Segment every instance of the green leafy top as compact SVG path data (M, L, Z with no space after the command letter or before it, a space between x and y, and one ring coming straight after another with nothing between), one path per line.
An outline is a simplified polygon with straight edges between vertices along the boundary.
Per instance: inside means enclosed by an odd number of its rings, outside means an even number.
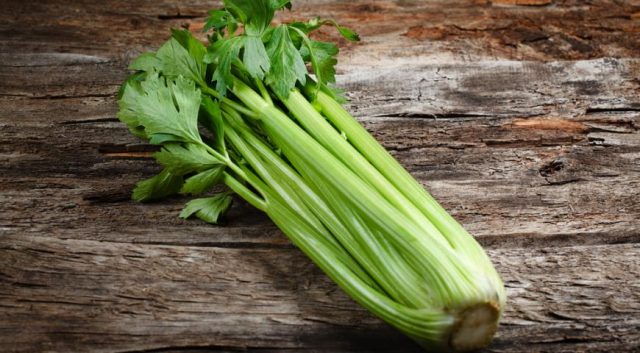
M204 30L214 32L210 37L212 44L204 58L204 62L214 64L215 69L211 79L216 82L216 90L224 95L232 83L234 66L256 80L264 80L279 97L287 97L290 91L298 84L304 85L306 81L306 63L310 64L320 88L331 93L330 85L335 83L335 68L338 49L333 43L311 40L309 34L324 25L334 26L343 37L355 42L360 39L354 31L339 25L335 21L316 18L309 21L270 26L276 11L285 7L290 8L290 0L224 0L224 8L210 12ZM240 34L235 33L241 26L245 30Z
M226 150L223 133L219 103L202 94L196 86L199 77L202 82L198 66L194 66L193 54L201 50L197 46L187 49L192 37L184 37L183 31L176 31L173 38L155 54L144 54L134 61L131 66L138 71L125 84L118 101L120 108L118 116L136 136L148 139L150 143L164 146L153 156L164 168L159 174L139 182L133 192L132 199L143 202L157 200L181 192L187 194L203 194L222 180L226 164L222 157ZM217 223L219 215L227 210L231 201L229 192L212 198L196 199L185 208L184 217L194 215L210 223ZM210 147L201 137L198 124L199 120L215 134L212 143L214 148ZM193 209L197 205L207 206L207 210ZM165 56L161 54L164 49L170 50L172 54ZM175 36L182 36L187 40L179 41Z
M232 107L246 114L252 113L233 101L232 97L225 97L236 76L250 83L253 79L270 101L263 84L267 84L276 97L286 97L297 84L308 90L315 87L333 95L336 90L329 85L335 82L335 68L338 49L334 44L310 39L309 34L324 25L334 26L342 36L350 40L359 40L356 33L332 21L315 18L307 22L298 22L271 26L276 11L292 6L289 0L224 0L224 7L210 12L204 30L211 33L208 49L187 30L172 30L172 37L154 53L144 53L131 63L130 68L135 71L126 81L119 93L119 119L127 124L133 134L161 147L154 157L164 168L159 174L138 183L132 197L138 201L151 201L178 193L189 194L201 194L211 190L214 185L230 178L247 179L242 174L242 167L232 167L230 159L237 151L227 150L225 143L225 125L222 106L227 110ZM187 205L182 216L196 215L208 222L217 222L218 216L228 208L230 201L229 192L220 196L197 199ZM313 71L318 85L307 77L307 63ZM207 130L211 133L201 136L201 130Z
M152 144L161 144L165 142L192 142L196 143L201 141L197 124L197 117L200 106L201 94L192 81L180 76L173 80L168 80L161 76L155 71L151 71L143 81L137 81L129 82L119 102L120 108L118 117L140 136L148 138Z

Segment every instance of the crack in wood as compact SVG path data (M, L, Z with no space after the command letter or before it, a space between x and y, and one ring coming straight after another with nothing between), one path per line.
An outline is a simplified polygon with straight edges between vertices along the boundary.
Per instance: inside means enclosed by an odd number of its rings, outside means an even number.
M108 117L104 118L96 118L92 119L76 120L68 120L60 122L61 125L75 125L88 124L92 124L110 122L120 122L120 120L114 117ZM79 97L74 97L77 98Z
M161 20L168 20L187 19L193 19L203 17L200 15L187 15L178 13L176 14L162 15L158 15L157 18Z
M4 93L0 92L0 97L14 97L27 98L33 100L63 100L67 99L88 98L96 98L115 97L116 93L98 94L89 94L73 95L69 94L51 95L43 95L21 94L12 94Z
M559 180L552 180L549 178L545 178L545 182L546 181L548 186L567 185L565 184L577 183L581 181L583 181L583 179L579 178L570 178Z
M599 113L605 113L603 114L609 113L630 112L640 112L640 107L591 107L593 108L588 108L585 110L585 114L587 115Z
M372 115L372 117L379 118L406 118L419 119L442 120L462 120L480 118L496 118L492 116L485 114L459 113L438 113L426 114L418 112L407 112L403 113L390 113L379 115Z

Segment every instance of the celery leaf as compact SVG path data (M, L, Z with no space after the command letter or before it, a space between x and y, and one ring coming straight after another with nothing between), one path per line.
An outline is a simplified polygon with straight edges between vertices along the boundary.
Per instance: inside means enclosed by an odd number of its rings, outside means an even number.
M143 127L145 135L150 138L152 143L162 143L170 141L191 142L201 142L197 124L198 113L200 105L201 94L192 81L180 76L171 81L161 77L156 71L146 77L144 81L131 83L127 85L119 102L120 110L118 117L130 127ZM158 134L157 138L153 138L154 134Z
M226 212L231 204L232 198L228 193L224 193L212 197L195 199L187 203L185 207L182 211L179 216L184 219L188 218L194 214L199 218L208 223L217 224L220 216Z
M276 94L282 97L287 97L289 93L295 86L297 81L304 85L307 71L301 55L291 40L288 27L284 24L275 28L267 47L267 52L271 61L271 68L266 77L266 83L270 85Z
M154 154L157 161L173 174L178 175L183 175L192 172L200 172L215 166L224 164L209 153L202 145L190 143L185 146L178 144L168 144L164 146L162 150Z
M195 57L174 37L169 40L157 51L156 56L161 61L161 70L163 75L172 78L182 76L196 82L203 82L204 71L202 59L199 60ZM194 51L194 55L199 55L199 49L191 49ZM191 44L195 47L197 45ZM202 54L204 57L204 52Z
M200 194L208 190L222 180L224 170L224 166L217 166L210 169L204 171L192 176L187 179L182 187L181 193L195 194L193 195Z
M250 75L261 80L264 78L265 72L268 72L270 68L270 61L261 38L256 36L246 36L245 39L244 44L243 63L245 68Z
M150 178L138 182L132 193L132 200L139 202L145 202L160 199L175 194L179 192L183 183L183 177L171 173L165 169L160 173Z
M213 43L208 52L203 59L205 63L215 63L216 67L211 80L216 82L216 89L223 97L226 93L226 89L230 86L233 81L233 77L231 74L231 67L233 62L238 59L239 53L243 43L243 37L231 37L233 38L219 40Z
M306 45L302 46L300 52L304 59L310 62L311 58L311 55L315 56L315 64L313 68L317 79L322 83L328 83L326 82L335 83L335 75L336 73L335 66L338 60L334 57L338 54L338 49L334 43L309 40L310 47Z

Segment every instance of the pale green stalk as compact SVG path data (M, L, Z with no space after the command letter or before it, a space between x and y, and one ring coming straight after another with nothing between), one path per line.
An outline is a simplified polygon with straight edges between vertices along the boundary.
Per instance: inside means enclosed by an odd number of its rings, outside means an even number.
M438 242L429 241L423 237L424 233L368 184L363 182L349 169L279 110L263 101L253 90L240 81L236 81L233 89L234 93L248 107L258 113L265 128L270 136L283 150L295 166L297 160L302 160L323 175L343 196L348 198L365 218L379 226L396 246L400 247L412 264L430 285L433 290L433 302L442 305L457 307L466 303L469 299L483 296L473 284L476 273L471 269L462 267L465 261L460 261L450 247ZM447 281L451 278L462 279L455 281ZM379 215L384 215L383 220Z
M397 161L368 133L364 127L357 122L340 104L323 92L318 92L316 101L327 119L339 129L349 136L349 140L367 160L371 163L407 198L430 220L451 243L454 248L460 250L486 271L487 275L491 276L497 289L504 287L501 280L483 249L479 245L468 233ZM505 297L502 291L499 300L504 304Z

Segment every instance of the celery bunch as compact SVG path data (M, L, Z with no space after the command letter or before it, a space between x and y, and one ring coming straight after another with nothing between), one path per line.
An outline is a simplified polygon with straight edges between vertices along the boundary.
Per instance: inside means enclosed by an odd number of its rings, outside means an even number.
M229 206L234 193L265 213L295 244L354 300L428 349L435 351L465 351L482 347L490 342L505 304L505 295L502 281L482 248L366 130L341 106L341 94L334 86L337 48L334 44L310 39L310 33L324 25L334 26L348 40L359 40L356 33L331 21L319 19L272 26L275 11L291 5L287 0L226 0L222 9L211 11L205 27L210 34L208 48L186 31L173 31L172 38L156 52L143 54L130 65L133 72L120 91L118 116L135 135L163 147L154 156L164 169L160 174L138 183L132 196L136 201L150 201L178 193L199 195L208 193L216 184L224 183L228 191L191 200L179 216L187 218L193 215L215 224ZM308 75L308 64L315 79Z

